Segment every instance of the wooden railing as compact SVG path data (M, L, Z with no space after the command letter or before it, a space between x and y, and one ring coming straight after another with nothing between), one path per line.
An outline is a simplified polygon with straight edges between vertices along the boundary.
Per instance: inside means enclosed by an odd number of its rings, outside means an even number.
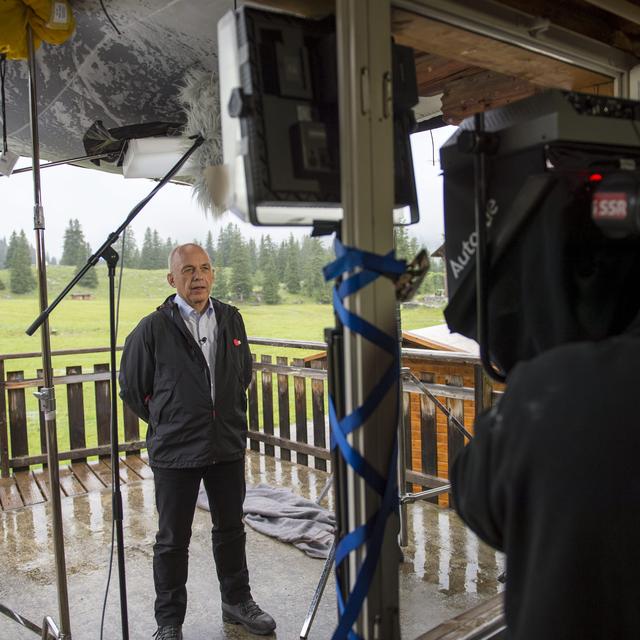
M262 354L254 357L254 375L248 394L248 448L322 470L329 470L329 432L327 402L327 372L322 357L306 362L302 359ZM78 365L68 365L63 371L55 370L54 380L58 407L57 420L59 460L84 460L93 456L107 457L110 452L110 390L109 365L96 362L96 354L108 354L107 348L53 351L54 361L59 356L94 356L90 373ZM43 384L39 371L34 377L26 378L23 371L11 369L12 361L41 357L39 353L0 355L0 472L3 478L16 471L46 463L46 441L43 421L31 392ZM416 385L405 381L403 409L408 483L428 488L440 487L446 482L447 468L442 464L443 456L449 461L464 442L463 437L455 430L433 400ZM494 392L484 376L478 359L467 355L415 349L403 349L403 362L456 418L470 427L476 412L491 403ZM138 453L144 446L139 419L122 403L120 417L120 451ZM248 341L262 350L266 348L323 352L325 343L257 338ZM87 410L87 404L94 405L94 410Z

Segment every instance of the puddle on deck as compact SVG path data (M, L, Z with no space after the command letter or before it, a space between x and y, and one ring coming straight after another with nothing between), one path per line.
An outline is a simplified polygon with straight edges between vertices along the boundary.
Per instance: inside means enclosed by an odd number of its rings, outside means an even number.
M504 572L505 564L503 555L484 544L464 525L453 511L420 501L407 506L408 547L403 548L404 561L401 566L401 572L437 586L439 591L447 595L470 594L490 597L503 590L502 584L496 578ZM247 484L263 483L291 487L293 491L315 501L321 494L329 478L326 472L260 455L252 455L247 458ZM323 506L333 509L333 486L322 502Z
M409 545L403 549L404 560L400 568L400 590L403 637L411 638L502 590L497 578L504 569L503 557L486 546L464 527L453 511L422 502L407 505ZM95 621L101 610L112 533L110 489L62 499L66 566L73 617L74 637L98 639ZM43 610L54 614L56 578L51 539L50 505L46 503L0 513L0 556L3 560L3 574L0 578L0 603L16 608L24 616L39 623ZM250 569L257 599L278 618L280 639L296 637L320 575L323 562L310 559L291 546L278 543L248 529L248 552ZM152 607L152 547L155 535L155 510L153 482L146 479L122 487L129 604L133 638L148 638L154 630ZM196 514L191 553L189 621L192 627L185 640L203 640L204 620L219 619L217 587L211 583L210 549L208 538L208 513ZM329 477L327 473L250 452L247 456L247 483L285 486L310 499L317 500ZM330 637L336 618L332 578L326 589L311 637ZM114 563L106 630L118 630L117 573ZM0 640L23 638L17 624L0 616ZM213 636L209 633L206 638L245 638L241 633L217 622ZM333 507L333 489L322 502L329 508ZM282 592L290 596L283 601Z

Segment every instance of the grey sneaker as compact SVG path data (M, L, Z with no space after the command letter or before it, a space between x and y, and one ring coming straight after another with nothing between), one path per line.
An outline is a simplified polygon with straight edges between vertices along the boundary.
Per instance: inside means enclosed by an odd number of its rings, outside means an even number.
M267 635L272 633L276 629L276 624L273 618L267 612L266 614L252 598L243 602L233 605L222 602L223 621L229 623L242 625L250 632L257 635Z
M153 636L157 640L183 640L182 625L167 625L163 626L159 626Z

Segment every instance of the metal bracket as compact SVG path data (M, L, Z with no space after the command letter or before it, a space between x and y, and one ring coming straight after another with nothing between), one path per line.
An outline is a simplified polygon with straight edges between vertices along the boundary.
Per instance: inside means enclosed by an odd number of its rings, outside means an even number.
M54 420L56 416L56 408L55 391L53 387L44 387L32 394L39 400L40 408L44 415L45 421Z

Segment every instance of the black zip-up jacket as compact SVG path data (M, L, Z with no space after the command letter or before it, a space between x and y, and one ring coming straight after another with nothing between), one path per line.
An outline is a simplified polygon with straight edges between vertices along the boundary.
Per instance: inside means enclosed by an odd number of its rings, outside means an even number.
M507 390L497 406L477 419L475 437L455 459L451 476L455 508L469 527L490 545L507 553L507 573L505 608L509 640L623 640L640 637L640 426L638 419L640 331L594 343L577 343L559 347L515 367L509 376Z
M247 406L246 391L252 377L252 362L243 321L238 309L212 298L218 328L215 368L215 407L211 398L209 369L200 347L187 328L171 295L157 310L143 319L126 339L120 367L120 396L141 419L148 423L147 442L150 464L157 467L174 468L189 468L242 458L246 447L246 410Z

